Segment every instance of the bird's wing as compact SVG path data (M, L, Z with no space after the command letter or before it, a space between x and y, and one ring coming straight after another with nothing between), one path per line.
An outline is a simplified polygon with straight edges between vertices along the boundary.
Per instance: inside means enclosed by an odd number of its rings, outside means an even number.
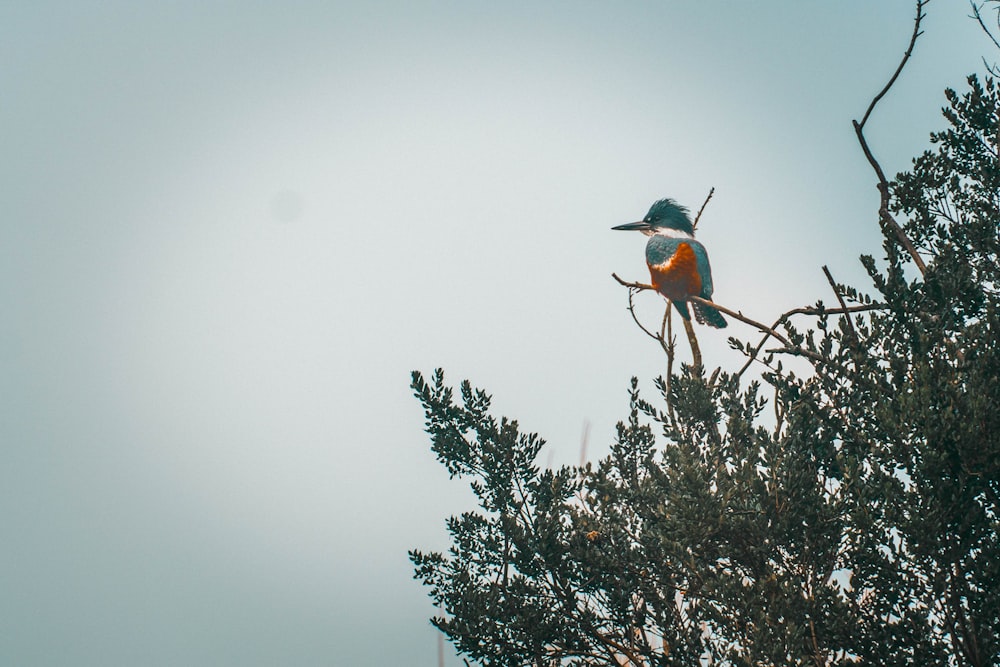
M714 290L710 265L707 253L704 247L700 242L694 240L684 241L689 244L692 248L696 257L698 271L701 278L702 288L700 296L706 299L710 299Z

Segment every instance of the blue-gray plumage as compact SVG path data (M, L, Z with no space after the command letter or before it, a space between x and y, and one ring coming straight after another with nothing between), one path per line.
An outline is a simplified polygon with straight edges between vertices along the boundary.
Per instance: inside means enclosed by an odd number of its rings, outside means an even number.
M654 203L642 221L613 227L617 230L636 230L650 236L646 249L646 259L654 287L672 302L684 319L690 319L687 304L692 295L710 301L714 291L709 260L704 246L693 238L694 230L686 209L671 199L663 199ZM701 323L718 328L727 326L726 321L716 309L693 302L696 319Z
M693 236L694 229L689 217L687 208L678 204L671 197L656 201L642 221L653 227L675 229ZM612 229L619 229L625 226L620 226Z

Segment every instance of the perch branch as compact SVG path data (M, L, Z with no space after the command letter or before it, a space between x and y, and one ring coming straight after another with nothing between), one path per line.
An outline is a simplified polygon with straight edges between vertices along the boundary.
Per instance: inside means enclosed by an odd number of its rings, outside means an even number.
M620 284L626 287L640 291L645 290L656 290L652 285L638 282L628 282L619 277L616 273L612 273L612 277Z
M654 333L640 322L635 312L634 305L634 296L637 292L647 290L656 290L652 285L636 282L628 282L613 273L612 277L620 284L629 289L629 304L628 309L637 326L648 336L658 341L668 358L668 378L671 371L672 373L674 345L670 315L671 311L671 303L667 299L667 305L659 334ZM699 346L693 328L688 320L684 320L686 333L691 346L694 365L701 365L702 359ZM671 332L665 335L665 328Z
M788 340L774 329L762 323L758 322L743 315L742 313L734 311L713 301L694 296L690 296L689 300L717 310L754 327L767 334L776 338L786 345L790 344Z
M853 306L843 305L839 308L803 307L792 309L782 314L772 326L768 326L716 302L692 296L687 300L711 307L764 333L764 337L751 352L746 362L736 375L741 376L758 357L766 342L773 337L782 343L785 347L774 349L775 352L799 355L814 359L813 353L793 347L788 339L776 329L795 315L817 316L821 314L840 315L884 309L884 304L876 303ZM613 272L612 277L620 284L630 289L629 310L637 324L647 335L659 341L667 352L667 345L662 336L652 333L638 321L634 311L633 302L634 293L646 290L655 290L654 286L643 283L626 281ZM816 361L827 361L820 356Z
M813 315L825 314L843 314L881 309L884 304L868 304L830 309L824 309L810 307L793 309L781 315L772 327L752 319L717 302L691 296L688 300L713 308L737 320L754 327L765 333L765 337L757 347L755 353L760 351L768 338L773 337L786 346L790 346L789 340L775 329L795 314ZM654 290L654 286L643 283L625 281L613 272L612 276L618 283L635 291ZM659 338L640 324L643 330L654 339ZM632 292L630 290L630 305Z
M693 362L695 366L702 366L702 358L699 345L697 339L691 320L682 318L682 320L692 352Z

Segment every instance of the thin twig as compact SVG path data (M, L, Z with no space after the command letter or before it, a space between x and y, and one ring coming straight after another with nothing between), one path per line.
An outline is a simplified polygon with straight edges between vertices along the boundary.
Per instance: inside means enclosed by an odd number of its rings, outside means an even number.
M612 273L612 277L620 284L624 286L638 290L656 290L653 285L637 282L632 282L626 281L615 274L617 273Z
M972 6L973 14L970 18L975 18L983 30L988 36L997 48L1000 49L1000 43L994 36L987 26L986 26L981 14L981 8L986 4L985 2L977 6L973 0L970 0L970 5ZM1000 24L1000 20L998 20L998 24Z
M769 353L784 354L791 356L800 356L821 364L831 365L844 374L848 373L847 369L840 365L835 363L829 358L818 352L795 346L787 345L784 347L765 350Z
M921 21L926 16L923 13L923 8L930 0L918 0L916 4L917 9L914 28L908 47L901 61L893 75L881 91L873 98L862 119L859 125L863 128L878 102L879 102L894 84L912 53L916 40L922 32L920 30Z
M642 285L637 283L633 284L626 283L615 276L621 284L629 287L629 302L628 309L637 326L648 336L664 344L660 336L646 328L639 320L634 308L634 297L635 293L644 289L652 289L651 287Z
M702 366L702 358L699 345L697 339L693 326L690 320L685 319L683 323L689 342L692 351L693 363L696 366ZM696 229L703 213L714 194L715 189L713 185L710 190L707 196L696 215L692 225L692 229Z
M795 308L784 313L772 324L772 329L776 329L795 315L817 316L822 314L839 315L885 309L885 304L874 303L842 308L829 309L823 308L805 307ZM741 376L757 358L763 347L772 335L767 331L764 336L751 352L746 362L736 375Z
M841 308L846 310L847 306L843 297L827 266L823 264L822 269L839 303ZM858 339L852 320L849 314L845 312L845 316L852 340L853 343L856 343Z
M692 227L696 229L699 221L707 205L711 199L714 194L714 185L710 190L708 195L700 208L693 222Z
M665 388L664 395L666 400L668 413L673 423L676 419L675 413L671 398L671 386L673 371L675 347L675 343L672 326L672 303L667 300L663 321L661 325L661 336L665 335L669 342L666 349L667 355L667 373L665 379Z
M651 290L655 290L654 286L643 283L625 281L614 273L611 275L618 283L629 288L630 292L629 310L634 320L641 330L653 339L658 340L665 351L668 355L668 366L672 366L671 350L664 338L651 332L643 325L639 321L634 311L632 297L636 291ZM699 346L691 324L689 320L683 319L689 342L691 345L694 365L701 365L702 360Z
M612 275L616 280L620 284L629 288L629 302L628 309L636 325L648 336L659 342L664 351L668 357L668 367L672 365L673 355L673 343L672 336L669 336L669 341L664 337L662 324L660 333L658 334L651 331L642 324L635 311L634 302L634 296L636 292L647 290L655 290L654 286L641 283L632 283L625 281L613 273ZM666 322L669 314L670 304L668 300L667 310L664 315L664 322Z
M972 18L976 19L982 29L998 49L1000 49L1000 43L985 24L981 14L981 9L984 4L977 6L974 0L970 0L970 4L972 8L973 12ZM998 72L997 64L989 65L985 57L982 58L985 68L992 74L996 76ZM998 26L1000 26L1000 13L998 13Z
M918 0L916 4L916 14L913 32L907 48L897 68L887 83L871 101L861 121L854 120L853 124L857 138L866 158L876 174L878 181L877 187L880 194L879 218L883 225L890 229L911 257L923 276L926 272L926 266L902 228L889 212L890 191L888 182L880 164L871 151L864 134L864 127L878 102L884 97L896 81L912 53L917 39L922 32L920 26L925 15L922 10L929 0Z
M637 292L647 289L655 289L651 286L638 283L628 283L617 276L613 274L616 280L629 288L629 302L628 309L635 323L645 334L658 342L667 356L666 390L665 394L670 418L674 418L673 406L670 400L670 387L675 351L675 340L672 332L671 303L668 299L659 333L653 333L642 324L635 311L634 296Z
M977 6L973 0L969 0L969 4L972 5L972 18L979 22L979 25L997 48L1000 49L1000 44L990 31L990 29L986 27L986 24L983 20L983 16L980 12L986 5L985 1L983 4ZM1000 24L1000 17L996 23Z

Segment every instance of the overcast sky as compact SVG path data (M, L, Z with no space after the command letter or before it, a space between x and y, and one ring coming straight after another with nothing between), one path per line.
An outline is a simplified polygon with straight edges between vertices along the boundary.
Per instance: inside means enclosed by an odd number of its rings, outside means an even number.
M0 6L0 345L3 373L0 382L0 664L41 666L436 665L436 638L425 592L413 578L406 550L445 548L444 518L467 507L468 494L433 460L408 373L443 366L452 382L466 378L494 394L497 408L550 441L546 461L575 463L585 422L592 425L590 456L601 456L627 408L627 380L636 374L646 389L663 369L662 353L631 324L624 291L609 274L646 280L642 235L609 231L611 226L642 218L652 201L669 195L696 210L712 186L717 189L698 230L713 262L717 301L762 320L831 294L819 267L827 263L837 279L865 286L858 254L881 253L873 178L850 128L894 69L913 29L911 0L572 2L60 2L2 0ZM904 169L940 126L945 86L961 87L991 48L959 0L931 2L924 34L905 73L869 123L868 135L888 174ZM724 332L700 329L706 365L737 363L724 339L754 333L735 322ZM655 321L660 303L646 294L642 312Z

